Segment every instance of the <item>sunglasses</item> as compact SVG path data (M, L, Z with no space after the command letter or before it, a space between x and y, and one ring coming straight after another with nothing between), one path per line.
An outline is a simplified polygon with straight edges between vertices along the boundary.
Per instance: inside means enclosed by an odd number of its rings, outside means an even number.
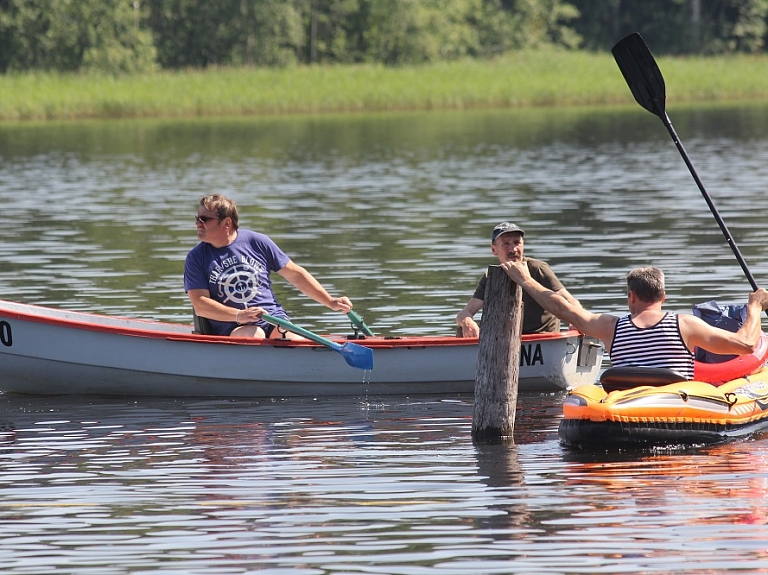
M195 221L204 224L211 220L217 220L221 218L216 217L206 216L196 215L195 217Z

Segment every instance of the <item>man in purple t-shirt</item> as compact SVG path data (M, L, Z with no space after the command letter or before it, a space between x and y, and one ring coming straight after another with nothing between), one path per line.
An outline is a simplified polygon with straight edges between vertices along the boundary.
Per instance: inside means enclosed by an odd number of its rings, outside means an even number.
M238 210L234 201L222 195L216 194L200 198L196 221L199 244L188 253L185 263L184 286L197 316L207 318L215 334L242 337L284 337L273 326L260 319L262 313L289 319L287 314L276 300L271 287L271 272L279 274L310 298L332 309L346 313L352 309L352 302L345 296L334 298L325 289L308 271L296 264L266 235L249 230L239 228ZM293 339L302 339L297 335L289 333L284 336Z

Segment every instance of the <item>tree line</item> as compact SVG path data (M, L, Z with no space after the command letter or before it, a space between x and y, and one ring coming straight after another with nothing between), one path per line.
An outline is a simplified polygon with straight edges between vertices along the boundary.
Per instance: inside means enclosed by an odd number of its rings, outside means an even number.
M216 66L285 66L297 64L379 63L385 65L411 65L463 58L489 58L520 49L554 46L564 49L607 50L624 35L638 30L656 55L673 54L711 55L740 52L756 53L768 50L768 0L0 0L0 73L35 71L130 73Z

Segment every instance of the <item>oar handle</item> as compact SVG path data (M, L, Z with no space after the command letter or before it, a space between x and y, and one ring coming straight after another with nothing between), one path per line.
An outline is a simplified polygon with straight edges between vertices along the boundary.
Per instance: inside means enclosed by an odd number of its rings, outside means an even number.
M366 335L371 336L375 336L371 329L367 326L362 317L361 317L355 312L350 310L347 315L354 327L360 330Z

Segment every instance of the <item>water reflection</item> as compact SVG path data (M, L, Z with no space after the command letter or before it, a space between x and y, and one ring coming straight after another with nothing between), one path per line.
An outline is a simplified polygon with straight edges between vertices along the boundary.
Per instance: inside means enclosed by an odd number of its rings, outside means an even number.
M0 397L0 566L4 573L54 572L129 572L164 569L174 572L284 572L511 573L679 572L706 573L768 569L764 463L768 457L768 442L763 438L684 453L595 456L564 452L555 439L560 396L522 394L514 445L471 445L471 397L260 401L79 399Z
M698 573L730 572L748 556L754 561L749 568L761 573L768 565L768 550L765 546L768 519L765 496L766 480L762 471L768 443L763 439L745 444L725 445L682 454L647 456L640 459L610 455L595 461L568 465L564 475L569 489L577 493L583 504L583 508L553 522L564 536L582 541L593 541L596 545L605 540L607 532L615 542L624 542L644 559L642 563L650 565L661 558L667 563L670 554L679 554L680 561L671 561L669 569L694 570Z
M372 561L387 563L392 552L404 549L420 555L430 539L441 541L442 529L436 524L433 535L421 527L475 515L475 504L463 509L471 476L468 472L467 447L454 446L467 424L468 401L408 401L376 407L342 399L335 404L297 401L269 403L211 401L207 402L129 403L90 400L81 404L56 400L4 398L3 417L15 431L0 449L0 513L6 520L0 526L0 565L6 573L23 572L30 559L44 572L53 572L66 556L73 570L152 566L171 559L175 568L190 573L205 570L239 572L245 567L329 569L370 556Z

